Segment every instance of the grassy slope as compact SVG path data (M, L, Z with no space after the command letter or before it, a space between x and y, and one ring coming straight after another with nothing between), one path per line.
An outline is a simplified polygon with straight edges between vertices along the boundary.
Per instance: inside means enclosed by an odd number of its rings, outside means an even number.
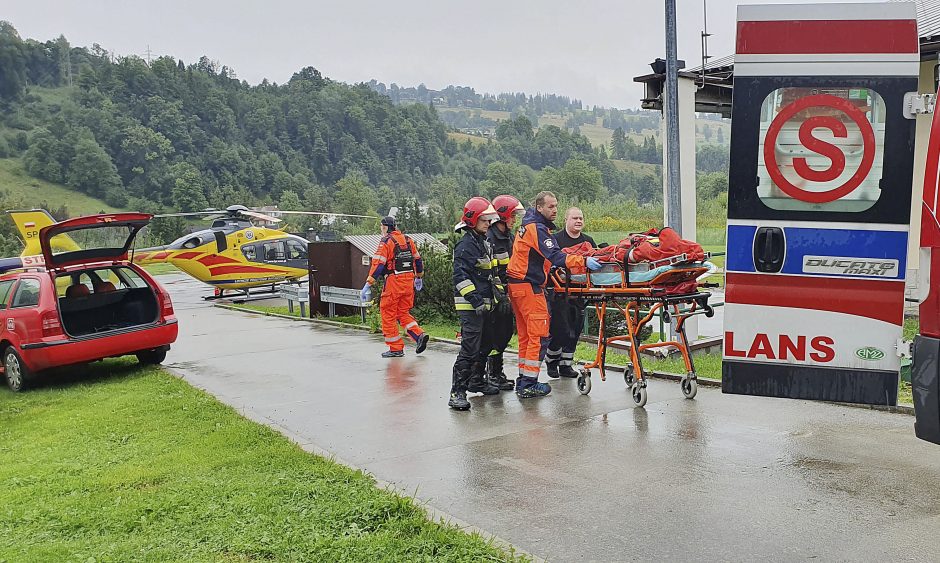
M370 477L307 453L271 429L249 421L215 399L156 368L140 369L132 362L110 361L96 365L91 378L16 395L0 390L0 561L217 561L290 560L325 561L503 560L508 558L481 538L430 521L411 500L377 489Z
M459 132L448 132L447 134L449 138L454 140L458 143L462 143L467 140L476 145L479 144L487 144L487 139L483 137L463 133Z
M25 207L39 207L43 205L57 207L65 205L72 216L97 213L101 211L112 212L120 210L106 204L102 201L66 187L29 176L23 168L22 160L18 159L0 159L0 189L9 193L12 199L20 203Z
M696 140L698 144L709 142L717 145L717 129L723 129L723 137L727 145L730 141L730 124L702 119L696 119ZM602 126L602 119L598 118L596 124L585 124L579 126L580 131L590 142L595 147L602 144L610 146L613 130ZM554 125L566 130L567 116L556 114L545 114L538 118L539 126ZM659 129L646 129L639 133L628 133L629 137L639 144L643 143L644 138L651 135L661 142ZM497 121L510 118L510 112L501 111L479 110L482 117ZM478 110L467 108L467 109L438 107L438 112L457 111L468 112L472 115ZM704 124L708 124L713 133L710 141L706 141L702 132Z

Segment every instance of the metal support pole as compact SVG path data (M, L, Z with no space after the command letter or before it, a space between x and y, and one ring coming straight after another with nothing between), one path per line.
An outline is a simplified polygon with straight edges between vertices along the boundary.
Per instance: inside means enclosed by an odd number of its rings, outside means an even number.
M664 105L666 124L666 164L668 174L666 196L667 210L666 225L673 228L681 237L682 219L680 174L680 158L678 108L678 82L676 0L665 0L666 62L666 77L664 95Z

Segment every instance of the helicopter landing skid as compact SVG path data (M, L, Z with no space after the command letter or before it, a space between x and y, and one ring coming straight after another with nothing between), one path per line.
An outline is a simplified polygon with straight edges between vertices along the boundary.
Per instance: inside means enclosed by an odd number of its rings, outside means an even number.
M279 291L275 285L265 289L257 288L253 292L251 289L235 290L230 290L229 295L222 291L215 295L202 297L205 300L228 299L234 303L239 304L250 301L270 299L274 296L278 295Z

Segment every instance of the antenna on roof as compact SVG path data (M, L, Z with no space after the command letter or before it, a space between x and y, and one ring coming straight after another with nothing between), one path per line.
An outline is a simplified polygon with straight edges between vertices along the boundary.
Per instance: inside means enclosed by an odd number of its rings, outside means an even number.
M703 0L703 30L701 33L702 59L701 72L701 88L705 87L706 66L710 58L712 58L708 53L708 39L712 34L707 33L707 0Z

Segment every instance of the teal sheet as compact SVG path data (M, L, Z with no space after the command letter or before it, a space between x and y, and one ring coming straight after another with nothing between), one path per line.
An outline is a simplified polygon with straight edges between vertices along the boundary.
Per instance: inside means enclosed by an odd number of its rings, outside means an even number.
M594 286L615 286L621 284L622 278L620 271L615 267L604 266L600 271L591 274L591 281ZM646 271L629 272L630 283L642 284L650 281L658 275L662 273L678 267L687 267L688 263L681 265L666 265ZM586 283L587 279L587 275L583 274L581 275L572 275L571 278L573 283ZM709 262L701 263L710 269L713 269L713 265Z

